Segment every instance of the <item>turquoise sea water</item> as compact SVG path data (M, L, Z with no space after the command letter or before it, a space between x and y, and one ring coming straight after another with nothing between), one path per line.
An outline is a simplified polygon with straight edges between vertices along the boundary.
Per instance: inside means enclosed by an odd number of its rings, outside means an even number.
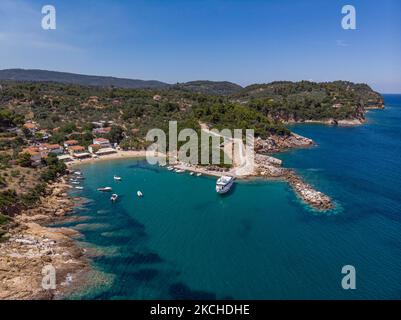
M278 155L284 162L284 166L294 168L309 182L335 199L337 203L336 209L328 214L317 214L300 201L286 183L278 181L238 182L231 194L223 197L217 195L214 189L216 179L175 174L140 160L120 160L81 166L86 178L83 184L86 190L73 193L92 200L82 208L76 210L76 214L88 217L86 221L67 224L82 232L85 245L99 250L104 254L93 259L93 267L109 276L107 286L93 288L78 297L86 299L232 299L362 299L401 299L401 293L401 95L385 95L387 109L369 112L367 125L346 128L317 125L295 125L292 130L315 140L319 146L309 149L296 150ZM357 275L356 290L344 291L341 286L341 267L349 264L355 266ZM110 195L97 192L96 187L110 185L122 197L115 205L109 201ZM124 177L122 182L112 181L115 174ZM137 189L145 193L142 199L136 197Z

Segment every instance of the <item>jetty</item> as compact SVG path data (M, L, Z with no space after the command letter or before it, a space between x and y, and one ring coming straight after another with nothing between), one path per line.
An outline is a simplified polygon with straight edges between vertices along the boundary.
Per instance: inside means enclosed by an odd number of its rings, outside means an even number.
M332 209L334 206L330 197L315 189L309 184L305 182L292 170L286 168L286 172L285 179L291 186L297 194L299 196L308 204L314 208L318 210L322 210L323 211Z

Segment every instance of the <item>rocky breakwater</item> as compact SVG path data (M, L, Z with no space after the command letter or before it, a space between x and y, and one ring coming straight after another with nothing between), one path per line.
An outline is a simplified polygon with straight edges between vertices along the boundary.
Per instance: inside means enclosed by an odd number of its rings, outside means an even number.
M287 169L285 176L285 178L292 187L297 194L308 204L314 208L318 210L322 210L323 211L332 209L334 207L332 201L330 197L315 189L310 185L302 180L296 173L291 170Z
M282 160L270 156L259 154L255 154L255 160L254 158L257 175L265 176L270 177L280 177L285 175L287 169L281 168L282 162Z
M0 299L52 299L61 297L68 292L84 278L84 274L89 270L89 265L83 254L83 250L76 245L75 238L79 236L78 232L65 228L50 228L43 226L49 222L58 221L72 209L74 204L74 199L69 199L66 193L68 187L65 181L61 180L49 186L46 194L35 208L24 211L14 218L6 235L6 241L0 244ZM47 289L42 286L43 268L49 266L54 267L56 272L56 289Z

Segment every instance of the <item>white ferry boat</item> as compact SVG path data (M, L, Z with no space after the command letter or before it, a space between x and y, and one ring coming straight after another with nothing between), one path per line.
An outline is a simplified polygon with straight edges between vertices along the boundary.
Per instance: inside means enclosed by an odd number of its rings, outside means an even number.
M234 177L227 176L223 176L217 180L216 187L216 192L220 194L224 194L228 192L231 188L234 182Z

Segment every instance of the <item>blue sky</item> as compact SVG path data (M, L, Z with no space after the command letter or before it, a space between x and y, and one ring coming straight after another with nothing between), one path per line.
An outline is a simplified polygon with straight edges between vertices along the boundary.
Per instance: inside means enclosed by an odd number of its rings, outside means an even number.
M380 92L401 92L401 1L395 0L349 0L345 1L287 0L129 0L67 0L0 0L0 68L32 68L142 79L155 79L171 83L202 79L231 81L244 85L281 80L299 80L328 81L340 79L367 83ZM41 28L41 7L47 4L55 5L57 12L57 30L46 31ZM347 4L355 5L357 17L357 30L345 30L341 28L341 7Z

